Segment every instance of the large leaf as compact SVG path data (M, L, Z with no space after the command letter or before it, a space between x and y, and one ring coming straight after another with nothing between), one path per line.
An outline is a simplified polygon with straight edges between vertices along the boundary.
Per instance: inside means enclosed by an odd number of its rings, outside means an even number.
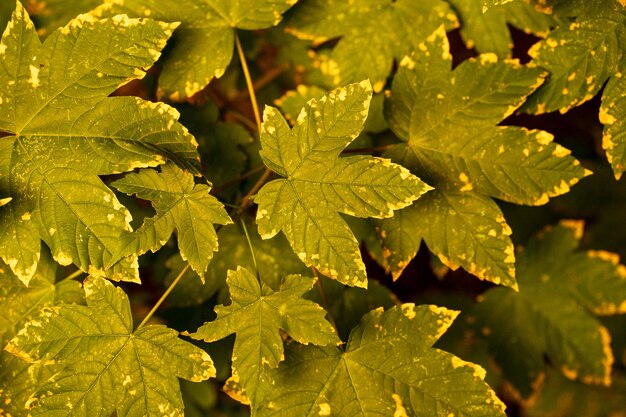
M44 309L38 318L28 323L6 347L7 351L29 362L53 363L64 368L39 388L30 402L31 414L35 416L65 415L91 417L108 417L114 412L125 417L162 416L183 416L183 407L177 377L195 381L206 380L216 374L212 361L204 351L178 338L178 333L161 325L150 325L133 332L133 324L129 301L123 291L104 279L91 277L84 283L87 306L69 305Z
M313 40L315 46L332 39L341 37L328 60L322 62L322 71L332 79L335 85L342 85L370 78L376 92L381 91L392 68L394 60L399 60L404 56L417 48L419 43L443 22L450 28L457 26L456 16L451 12L447 3L439 0L399 0L395 1L383 0L309 0L298 6L287 22L287 31L301 38Z
M300 113L295 127L291 129L282 115L272 107L266 107L261 137L262 149L261 156L268 167L285 178L270 182L261 189L254 201L260 205L256 217L262 239L269 239L282 230L298 257L308 266L315 266L321 273L348 285L365 287L367 280L357 241L339 213L360 217L386 218L392 216L394 211L408 206L430 188L402 167L384 159L367 156L339 157L340 152L360 134L367 116L373 89L367 81L334 90L319 100L310 100Z
M626 268L619 264L617 255L601 251L575 251L582 234L583 224L579 222L565 221L554 227L545 230L529 241L525 248L518 252L518 271L519 293L505 288L495 288L488 291L470 314L475 318L476 325L488 339L497 362L524 396L530 394L532 381L538 378L544 369L544 355L570 379L579 379L586 383L609 385L613 356L611 352L609 333L594 316L626 313Z
M155 216L145 220L141 228L134 232L126 246L111 262L115 262L125 256L142 254L150 250L154 252L164 246L176 227L179 253L203 279L213 252L218 251L218 240L213 224L227 225L232 222L221 203L209 193L211 187L201 184L196 185L192 176L171 163L160 166L160 172L150 169L142 170L138 173L130 174L111 184L120 191L151 202L156 212Z
M483 381L484 371L481 367L431 347L456 318L456 312L434 306L406 304L383 311L382 307L364 316L361 325L354 329L345 350L334 347L322 348L294 345L287 351L287 359L276 372L274 385L259 415L264 416L334 416L338 417L403 416L504 416L504 405Z
M276 292L266 285L260 285L258 278L244 268L238 268L237 271L229 270L227 281L230 291L232 302L229 306L216 306L217 318L213 321L205 323L192 337L210 342L221 339L233 333L237 334L233 351L232 376L226 383L225 391L232 397L244 403L257 407L267 388L266 367L275 368L284 358L283 343L279 330L283 330L300 343L321 345L338 344L340 341L333 328L325 318L325 310L313 302L303 299L302 295L313 287L316 280L298 275L287 275Z
M458 14L461 25L460 33L464 41L469 48L474 48L481 53L492 52L501 57L511 56L512 52L513 41L507 23L527 33L545 36L555 24L554 19L549 15L539 12L533 5L518 1L492 7L483 13L483 0L449 0Z
M390 98L385 107L387 118L394 133L407 143L396 147L386 154L403 165L438 189L438 193L416 204L420 214L401 231L397 226L401 219L385 220L379 226L384 247L397 258L386 266L393 272L399 273L417 251L421 237L447 266L454 268L461 266L483 279L515 288L514 259L509 227L491 197L519 204L538 205L547 203L549 198L566 192L587 173L565 148L552 142L552 136L546 132L511 126L496 126L503 119L514 112L543 81L542 70L523 67L515 60L499 60L495 54L487 54L465 61L451 72L451 57L445 31L440 27L420 48L420 52L404 59L394 80ZM398 237L397 233L410 234L410 239Z
M156 166L171 158L191 170L197 165L196 142L183 126L177 123L178 113L166 105L146 102L133 97L107 97L120 85L144 75L142 68L151 66L176 26L144 19L135 20L122 16L96 22L86 14L50 35L42 45L26 12L19 3L0 45L3 63L0 73L0 130L11 135L0 138L0 192L13 198L10 204L0 208L0 256L21 280L28 283L36 270L42 239L50 247L55 260L63 265L75 264L94 275L106 275L117 280L139 281L135 257L127 258L105 271L107 265L120 246L123 236L129 233L131 215L97 176L128 171L141 167Z
M207 86L212 79L221 77L232 60L236 29L253 30L266 28L277 25L282 20L282 14L298 0L109 0L105 0L104 5L96 9L93 13L99 16L105 15L126 14L133 16L146 16L168 22L182 22L181 26L176 33L176 44L169 54L159 80L159 96L165 96L174 101L179 101L192 96Z

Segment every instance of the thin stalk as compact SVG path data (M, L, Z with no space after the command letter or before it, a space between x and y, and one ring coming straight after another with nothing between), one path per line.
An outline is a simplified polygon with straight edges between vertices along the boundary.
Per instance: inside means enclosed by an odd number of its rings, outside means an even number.
M242 174L223 183L213 189L213 194L218 194L222 191L230 187L230 186L238 183L261 172L264 168L264 166L260 165Z
M242 218L241 220L241 224L243 228L247 241L251 254L255 271L257 278L259 281L259 283L261 283L256 259L254 250L249 233L248 232L245 222Z
M259 135L261 134L262 124L258 103L253 82L251 78L248 66L240 40L236 33L235 39L236 45L250 97L251 102L258 130ZM237 216L239 216L248 208L251 203L251 197L259 191L271 174L271 171L266 167L263 174L249 192L243 197L240 208L237 212Z
M80 270L75 271L66 277L59 281L60 282L68 281L74 279L78 277L84 273L83 271L79 269Z
M173 290L182 278L189 268L190 266L188 263L181 271L176 278L164 293L142 321L138 326L136 330L138 330L142 328L154 314L167 297Z
M258 104L254 88L254 85L251 78L248 66L242 46L239 38L237 34L235 35L236 46L240 60L246 82L257 126L259 133L261 132L261 127L262 123Z

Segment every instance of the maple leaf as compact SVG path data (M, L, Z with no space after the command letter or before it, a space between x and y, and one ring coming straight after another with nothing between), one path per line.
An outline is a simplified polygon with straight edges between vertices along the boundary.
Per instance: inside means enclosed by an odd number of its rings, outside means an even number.
M533 5L517 1L495 6L483 11L483 0L450 0L452 6L459 17L461 26L460 33L468 48L475 48L479 53L494 52L500 57L510 57L512 53L513 41L507 23L525 32L539 36L545 36L555 24L555 20L551 15L539 12Z
M130 232L130 214L98 176L129 171L141 167L157 166L170 159L195 172L198 165L195 140L177 120L179 113L164 104L147 102L134 97L107 97L120 85L144 75L142 68L152 66L176 25L129 18L122 16L96 22L88 15L83 15L52 34L41 44L29 16L19 2L0 44L3 65L0 71L0 130L11 135L0 138L0 190L14 199L0 209L0 256L26 285L35 272L40 255L41 239L49 246L56 261L63 265L75 264L92 275L107 276L117 280L139 281L135 256L126 258L104 272L104 267L119 248L121 236Z
M178 338L178 332L161 325L149 325L133 332L133 322L128 299L124 292L103 278L89 277L84 284L87 306L65 305L43 309L39 316L25 325L4 349L29 363L51 363L62 369L36 390L29 403L32 416L47 416L55 414L96 417L107 417L116 411L118 415L130 417L166 415L183 417L183 407L177 377L199 382L216 375L213 364L206 352Z
M419 52L405 58L395 78L385 112L392 131L405 142L383 154L407 167L437 189L417 202L409 211L403 210L394 219L381 221L378 227L383 245L383 253L396 258L385 264L386 268L398 275L416 254L421 237L432 251L436 253L444 264L454 269L461 266L479 278L515 288L514 251L510 238L511 230L492 197L518 204L539 205L547 203L550 197L563 194L588 173L566 148L552 142L553 137L548 132L511 126L495 126L503 119L512 114L543 81L544 73L540 70L521 66L517 60L499 60L495 54L484 54L466 61L451 71L452 60L444 27L440 28L420 45ZM410 239L398 238L397 233L410 234ZM404 221L409 217L416 221Z
M525 249L518 251L518 271L519 293L505 288L495 288L486 292L477 306L467 313L476 319L475 325L486 337L498 363L503 369L506 375L525 397L531 393L532 381L538 378L544 369L544 355L570 379L579 379L586 383L609 385L613 356L611 351L609 333L595 317L626 313L626 268L619 264L619 256L603 251L576 251L583 232L583 222L563 221L557 226L544 230L526 244ZM515 355L517 359L511 362L511 355Z
M266 285L260 285L258 279L246 269L240 267L235 271L228 271L227 281L232 301L229 306L216 306L217 319L206 323L191 337L209 342L222 339L236 332L236 337L233 352L232 375L226 383L226 392L237 400L256 407L267 388L266 367L275 368L284 359L283 342L279 330L283 330L298 342L306 344L326 345L340 343L339 339L330 323L325 318L326 311L318 305L303 298L302 295L310 290L315 283L315 279L296 275L286 276L276 292Z
M289 347L286 360L274 374L274 384L258 414L262 416L310 416L365 417L385 415L404 416L429 415L504 416L504 405L483 380L486 373L480 366L464 361L449 353L431 347L448 328L459 312L430 305L405 304L383 312L382 308L374 310L363 317L361 324L352 331L345 351L336 347L323 348L295 345Z
M155 252L163 246L176 228L178 232L178 246L182 259L188 262L204 281L204 275L214 252L218 250L218 240L213 224L227 225L232 222L221 203L214 197L209 194L210 187L202 184L194 184L193 176L171 163L160 166L160 172L149 169L142 170L138 173L128 174L122 179L110 184L120 191L151 202L156 212L155 216L145 220L143 225L132 235L122 251L113 258L110 263L114 263L127 256L143 254L149 250Z
M97 16L107 16L119 14L127 14L133 16L147 16L162 21L182 23L176 34L176 44L169 53L159 80L158 97L164 96L174 101L181 101L192 96L206 87L213 78L220 78L232 60L236 29L251 30L263 29L277 25L282 19L282 14L295 4L297 0L116 0L105 0L104 4L92 12Z
M316 267L321 273L348 285L365 287L367 282L365 267L361 258L358 242L339 213L357 217L385 218L393 216L394 212L409 205L431 188L403 168L385 159L366 156L339 157L340 152L357 137L363 128L372 94L371 84L367 81L334 90L319 100L310 100L302 110L293 130L282 115L272 107L265 108L261 137L261 156L265 164L275 172L286 178L273 181L263 186L254 200L259 205L256 218L262 239L271 238L282 230L294 251L306 265Z
M456 27L458 23L455 15L451 12L448 3L438 0L399 0L395 1L383 0L308 0L297 7L286 23L288 32L300 38L312 40L314 46L336 38L341 38L328 59L321 62L321 71L331 77L335 86L356 82L365 79L370 79L376 92L382 91L395 60L399 60L407 54L416 49L421 41L442 23L446 22L448 28Z
M595 96L605 84L599 116L600 120L604 125L602 145L616 177L620 178L625 169L626 149L626 130L622 121L626 103L624 96L626 85L622 72L626 64L624 57L626 30L626 9L623 3L616 0L605 0L597 4L588 2L581 3L575 2L573 7L563 12L568 15L575 14L576 18L554 29L546 39L534 45L529 52L533 59L532 64L546 69L551 73L545 84L530 97L522 109L534 115L558 110L563 113L576 106L583 104Z

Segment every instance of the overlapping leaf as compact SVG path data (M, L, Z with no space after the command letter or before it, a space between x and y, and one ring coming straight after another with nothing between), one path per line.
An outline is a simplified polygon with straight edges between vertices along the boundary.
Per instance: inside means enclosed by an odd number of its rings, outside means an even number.
M392 216L394 211L408 206L430 188L402 167L384 159L365 156L339 157L340 152L358 136L365 122L372 93L371 85L367 81L334 90L319 100L310 100L300 114L295 127L291 129L282 115L274 108L266 107L261 138L262 147L261 156L268 167L285 178L273 181L265 185L254 199L259 206L256 217L261 237L265 239L271 238L282 230L298 257L308 266L315 266L321 273L348 285L365 287L367 280L357 241L339 213L360 217L386 218Z
M438 190L418 201L411 211L400 211L395 219L382 221L379 227L383 245L383 253L388 255L387 268L398 275L416 253L421 237L447 266L454 268L461 266L478 277L496 283L515 287L514 252L509 236L511 231L492 197L519 204L538 205L547 203L549 198L566 192L587 173L565 148L552 142L552 136L546 132L510 126L495 126L504 118L513 113L542 82L544 75L541 70L523 67L515 60L500 60L493 54L486 54L464 62L451 72L451 57L445 31L441 27L421 45L418 52L404 59L394 81L390 98L385 108L388 121L395 134L406 142L385 154L410 169Z
M254 259L252 258L250 248L245 233L239 225L232 225L220 229L219 236L220 249L212 260L205 276L205 283L202 283L194 272L189 271L183 276L182 280L175 288L168 298L168 303L180 306L198 305L210 298L218 292L228 293L226 282L228 270L236 270L239 266L251 270L255 268L255 259L258 274L262 279L264 284L274 289L279 289L286 272L293 274L310 274L310 269L305 266L291 250L287 241L282 235L270 240L262 240L253 224L247 226L251 245L254 249ZM168 260L167 265L171 271L165 279L166 286L171 284L185 265L178 254Z
M579 379L586 383L609 385L613 356L611 351L609 333L594 316L626 313L626 268L619 264L617 255L601 251L575 251L582 234L583 223L565 221L554 227L544 231L529 241L523 251L518 252L518 269L519 294L503 287L489 290L471 314L475 317L476 325L487 337L497 361L509 378L524 396L530 394L532 381L539 377L544 368L544 355L570 379Z
M221 77L232 60L236 29L255 30L275 26L281 21L283 13L295 4L297 0L119 0L105 0L104 5L96 9L93 13L98 16L119 14L123 13L132 16L146 16L168 22L182 22L181 26L176 33L176 44L170 52L165 62L159 82L159 96L165 96L174 101L180 101L192 96L207 86L212 79Z
M451 28L457 25L456 16L451 12L447 3L439 0L425 0L421 1L405 0L390 1L386 0L310 0L303 3L296 9L287 22L287 31L301 38L313 40L315 46L332 39L342 37L328 60L322 61L322 71L333 79L334 85L342 85L370 78L376 92L381 91L392 68L394 60L398 60L415 49L422 40L444 22Z
M284 358L283 343L279 330L283 330L300 343L322 345L336 344L340 341L333 328L325 318L325 310L313 302L303 299L302 295L313 287L316 280L298 275L287 275L277 292L265 285L260 285L257 277L244 268L238 268L237 271L229 271L227 281L230 291L232 302L229 306L216 306L217 319L206 323L192 336L210 342L219 340L233 333L237 334L233 351L232 375L226 384L226 392L234 398L256 408L268 387L267 368L276 368Z
M160 325L150 325L133 332L133 324L129 301L123 291L104 279L91 277L84 283L87 306L69 305L44 309L38 318L28 323L6 347L7 351L28 362L53 363L63 368L40 387L29 402L32 416L68 415L90 417L108 417L113 413L129 417L158 416L167 415L183 417L183 407L177 377L195 381L206 380L216 374L212 361L204 351L178 338L177 332Z
M129 257L105 271L105 267L120 248L121 238L130 231L130 214L97 176L128 171L140 167L157 166L169 158L190 169L195 169L197 158L195 141L177 121L178 113L165 105L146 102L132 97L106 97L119 86L144 74L142 68L149 67L157 58L176 25L146 20L136 20L121 16L96 22L85 14L52 34L41 44L29 16L18 2L17 9L3 36L0 48L3 65L0 74L0 130L12 135L0 138L0 192L13 198L11 203L0 208L0 256L26 284L36 271L42 239L49 246L56 261L64 265L73 263L94 275L106 275L117 280L139 281L135 257Z
M25 287L21 281L15 276L5 264L0 261L0 277L2 277L2 285L0 285L0 309L3 313L0 317L0 347L4 347L6 343L26 322L34 317L42 308L64 302L82 302L83 292L80 284L72 280L65 280L55 283L57 266L48 252L44 251L38 265L37 270L30 283L29 287Z
M258 415L263 416L308 416L364 417L385 415L404 416L432 415L504 416L504 405L483 381L485 371L480 367L447 353L431 347L451 324L458 313L436 306L405 304L400 307L394 307L385 312L380 308L365 315L360 326L353 330L345 351L335 347L320 348L307 346L292 345L287 353L287 360L277 369L275 383Z
M155 252L165 244L175 229L177 230L178 248L183 259L189 262L192 268L203 278L214 252L218 250L217 235L213 226L214 223L224 225L232 222L221 203L209 193L211 187L201 184L196 185L192 176L171 163L160 166L160 172L150 169L142 170L138 173L130 174L111 184L120 191L151 202L156 212L155 216L145 220L143 225L134 233L124 249L112 259L112 263L126 256L142 254L150 250Z
M531 4L517 1L492 7L483 12L483 0L449 0L459 17L461 26L460 33L468 48L475 48L479 53L494 52L500 57L509 57L512 53L513 41L507 23L527 33L538 35L546 35L555 22L551 16L540 12Z
M626 155L626 133L622 122L624 111L624 84L622 73L625 63L624 53L626 46L626 7L617 0L606 0L592 6L590 2L575 8L576 19L553 30L545 40L535 45L529 53L534 58L533 63L549 70L550 74L545 84L530 97L524 108L528 112L536 114L558 110L564 112L591 99L609 81L603 94L599 120L605 125L603 140L603 146L617 178L623 174Z

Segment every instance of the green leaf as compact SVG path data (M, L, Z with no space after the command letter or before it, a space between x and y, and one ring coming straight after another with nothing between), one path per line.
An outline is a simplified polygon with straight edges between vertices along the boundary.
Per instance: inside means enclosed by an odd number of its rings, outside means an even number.
M402 167L385 159L366 156L339 157L340 152L360 134L367 115L373 89L367 81L334 90L319 100L310 100L302 110L294 128L290 128L283 116L274 108L266 106L261 137L263 162L271 169L286 178L272 181L264 186L254 200L259 206L256 217L261 237L268 240L282 230L298 257L308 266L315 266L321 273L348 285L365 287L367 282L365 267L361 258L358 242L339 213L357 217L385 218L393 216L394 211L409 205L430 188Z
M161 21L182 23L176 34L176 44L169 53L160 76L158 96L180 101L192 96L206 87L213 78L220 78L232 60L236 29L251 30L262 29L277 25L282 19L282 14L298 0L109 0L105 0L104 4L93 12L97 16L123 14L142 17L147 16Z
M0 309L3 313L0 317L0 346L3 347L24 324L38 314L42 308L58 304L63 302L68 303L72 302L83 303L84 297L81 284L73 280L56 282L57 265L53 260L48 251L44 251L39 263L35 274L26 288L4 263L0 261L0 275L2 282L0 289Z
M90 417L109 417L113 412L128 417L173 415L183 417L183 406L177 377L199 382L214 376L215 372L212 361L204 351L177 337L177 332L160 325L149 325L134 332L129 300L124 292L105 279L91 277L84 282L87 306L65 305L44 309L38 318L28 323L4 349L30 363L52 363L63 366L62 370L40 387L29 402L32 416L68 415Z
M626 268L619 264L619 256L601 251L575 251L583 231L583 222L563 221L558 225L545 230L530 240L524 249L519 251L517 264L519 293L505 288L495 288L487 291L481 301L471 313L482 332L488 340L495 355L495 359L523 396L530 395L532 382L539 377L544 368L544 355L570 379L578 379L586 383L609 385L613 356L611 352L609 333L593 315L623 314L626 310ZM511 361L511 356L519 359Z
M624 112L623 94L625 89L621 70L624 66L624 57L626 30L626 9L623 4L616 0L606 0L593 7L589 4L578 5L573 10L578 12L576 19L553 30L545 40L535 45L528 53L533 57L533 63L549 70L550 75L546 83L533 94L523 108L527 112L537 114L559 110L561 114L576 106L583 104L595 96L606 83L599 115L604 127L602 146L618 180L624 171L624 159L626 152L626 142L622 120Z
M518 204L538 205L547 203L550 197L564 194L588 172L570 155L570 151L552 142L552 135L546 132L511 126L495 126L519 107L528 95L542 83L544 75L541 70L523 67L515 60L499 60L495 54L484 54L464 62L451 71L451 57L445 31L441 27L420 46L421 53L404 58L394 81L390 97L384 109L393 133L408 143L393 148L385 154L403 165L438 189L438 193L416 204L423 218L416 222L407 224L404 232L412 236L407 240L391 233L403 219L385 220L379 226L386 250L396 258L384 265L397 276L414 255L421 237L448 267L456 268L460 265L480 278L515 288L514 262L510 237L510 229L490 196Z
M165 244L176 228L177 232L178 247L183 260L188 261L192 268L203 278L214 252L218 250L218 240L213 224L227 225L232 222L221 203L214 197L209 194L211 187L201 184L194 184L193 176L171 163L160 166L160 172L150 169L141 170L139 173L127 174L123 179L115 181L111 185L120 191L151 202L156 212L155 216L145 220L143 225L132 235L132 239L121 252L114 257L112 262L128 256L143 254L149 250L155 252Z
M602 96L602 101L599 114L600 122L604 124L602 142L602 146L606 152L608 160L612 167L616 178L620 179L626 167L626 125L624 124L623 115L626 114L626 80L621 72L615 72L607 83Z
M383 0L308 0L297 7L287 22L287 31L300 38L312 40L314 46L336 38L341 38L328 60L321 62L321 71L331 77L335 86L343 85L365 79L370 79L377 93L382 90L391 71L394 60L398 60L417 48L419 43L436 28L445 22L448 28L456 27L458 23L455 15L451 12L448 3L438 0L399 0L395 1Z
M483 12L485 6L483 0L449 0L459 17L461 27L460 32L463 39L468 48L475 48L479 53L494 52L500 57L508 57L512 55L513 41L507 23L527 33L544 37L555 24L554 19L549 15L539 12L533 5L517 1L491 7Z
M4 64L0 74L0 130L11 135L0 138L0 190L14 199L11 203L0 208L0 256L26 285L37 270L41 239L49 246L56 261L63 265L75 264L93 275L106 275L116 280L139 281L135 257L126 258L106 272L105 267L119 248L124 236L130 231L130 214L98 176L129 171L139 167L157 166L169 158L194 171L197 159L195 139L177 122L178 112L163 104L147 102L133 97L108 97L117 87L144 75L143 67L150 67L157 58L176 25L144 20L135 20L122 16L97 22L85 14L52 34L41 44L29 16L19 3L0 43Z
M458 313L434 306L405 304L383 312L383 308L372 311L364 317L360 326L353 330L345 351L335 347L320 348L296 345L290 346L285 363L280 366L275 376L275 383L258 415L263 416L365 416L415 416L422 415L504 416L504 405L483 381L484 371L481 367L431 347L447 329Z
M257 407L267 388L266 367L275 368L284 358L283 343L279 330L283 330L299 343L325 345L341 343L334 330L325 317L325 310L313 302L303 299L302 295L311 289L315 283L315 279L296 275L287 275L277 292L265 285L260 285L257 277L244 268L238 268L237 271L229 271L227 281L230 291L232 302L229 306L217 306L215 310L217 314L216 320L204 324L192 337L211 342L224 338L233 333L237 334L233 351L232 375L226 383L225 390L232 397L243 403Z
M530 113L537 114L559 110L563 113L570 109L591 99L602 87L609 77L618 71L623 53L623 40L626 35L626 9L616 0L599 1L594 7L585 7L574 21L562 25L553 30L546 39L534 45L528 53L533 57L533 64L546 69L550 72L547 82L530 97L523 109Z
M482 0L482 11L483 13L487 12L490 8L497 6L506 4L516 0Z
M566 379L556 372L550 370L538 390L528 402L525 414L530 417L597 417L618 416L624 412L624 404L626 404L626 378L622 372L615 372L615 380L610 387L599 387L586 385Z

